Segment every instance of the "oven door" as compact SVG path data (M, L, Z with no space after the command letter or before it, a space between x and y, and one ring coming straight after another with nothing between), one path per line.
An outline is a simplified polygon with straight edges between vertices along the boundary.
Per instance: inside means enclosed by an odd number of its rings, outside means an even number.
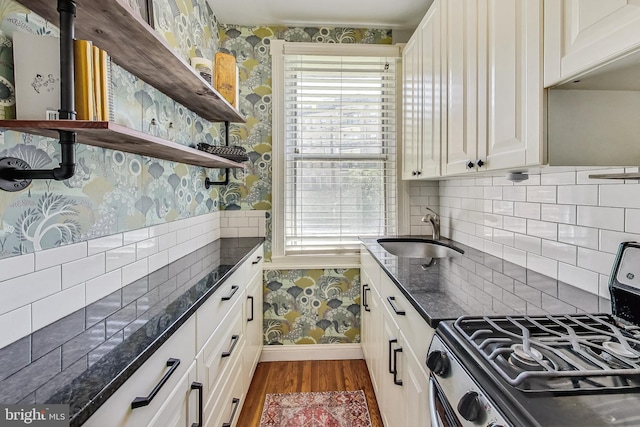
M457 416L437 382L436 378L432 375L430 375L429 382L429 410L431 422L431 427L463 427Z

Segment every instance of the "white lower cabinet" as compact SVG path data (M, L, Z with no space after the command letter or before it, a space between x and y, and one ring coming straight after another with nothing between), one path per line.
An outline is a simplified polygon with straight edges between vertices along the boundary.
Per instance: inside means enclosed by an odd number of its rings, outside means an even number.
M386 427L430 427L430 420L428 410L428 372L425 364L428 346L435 331L426 322L399 289L376 263L371 263L371 256L364 248L361 257L361 274L363 286L362 327L362 347L376 395L383 422ZM374 283L373 277L377 277L380 283Z
M83 426L96 427L141 427L145 426L154 427L232 427L236 425L239 414L262 348L262 280L263 248L259 247L250 258L237 269L213 295L159 348L134 373L89 419Z

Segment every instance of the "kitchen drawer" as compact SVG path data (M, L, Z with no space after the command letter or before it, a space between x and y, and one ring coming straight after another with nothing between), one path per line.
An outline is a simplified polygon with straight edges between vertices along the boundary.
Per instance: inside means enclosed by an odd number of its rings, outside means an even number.
M242 359L245 343L243 331L242 305L238 303L233 306L231 312L222 322L204 346L197 358L198 377L204 386L205 413L208 413L215 401L216 393L213 392L219 388L225 377L229 376L230 369L238 359Z
M188 371L180 380L178 384L171 393L148 426L149 427L182 427L195 425L199 422L198 405L199 391L191 385L197 384L196 377L196 365L194 360Z
M167 400L182 378L189 369L195 356L195 320L193 317L184 324L159 348L150 357L89 419L83 426L90 427L103 427L107 425L111 427L135 427L146 426ZM168 378L148 405L132 409L132 401L138 397L146 397L167 375ZM172 371L168 364L169 359L176 359L180 362Z
M238 420L246 392L243 384L242 375L242 362L239 358L231 369L230 374L226 376L226 381L220 390L216 390L215 394L216 398L211 412L206 412L209 416L205 425L207 427L219 427L228 422L232 427L237 425Z
M196 312L197 333L196 338L197 348L199 352L222 320L241 297L250 278L246 274L245 263L223 283L221 287L214 292Z
M382 274L381 279L382 291L381 295L383 304L394 319L405 336L416 355L426 358L430 341L434 333L434 329L430 327L424 319L411 304L392 280L386 274ZM404 315L396 313L396 311L404 311ZM388 298L392 298L391 303Z
M367 284L370 286L375 287L380 293L380 283L381 269L377 262L364 246L362 246L360 255L361 269L365 271L371 283L365 283L362 280L362 285Z
M259 245L261 246L257 249L255 251L243 265L243 267L246 266L247 276L246 276L248 280L251 280L258 272L262 272L262 268L264 263L264 245Z

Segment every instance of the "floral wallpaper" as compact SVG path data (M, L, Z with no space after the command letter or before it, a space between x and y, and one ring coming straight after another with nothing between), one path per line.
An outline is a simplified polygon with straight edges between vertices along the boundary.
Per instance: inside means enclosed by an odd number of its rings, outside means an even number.
M220 208L224 210L267 210L267 240L265 244L266 259L270 259L271 247L271 198L272 185L271 174L272 170L271 153L272 136L271 125L272 116L271 97L271 57L269 51L270 40L281 39L293 42L390 44L392 43L391 30L383 29L359 29L351 28L260 26L250 27L220 24L220 50L235 55L239 68L240 92L239 109L247 119L246 124L230 124L230 144L243 146L249 154L249 161L244 176L234 176L226 187L221 189L220 198Z
M360 343L360 269L309 269L307 270L269 270L264 272L264 282L265 286L264 303L263 337L265 345Z
M203 168L79 144L76 149L77 170L74 177L66 181L35 180L27 190L15 193L0 191L0 258L31 252L207 213L218 209L219 187L204 188L205 172L213 179L218 179L216 170L207 172ZM112 91L114 95L114 121L129 127L193 146L198 142L218 143L220 139L220 125L204 120L139 79L114 64L112 68ZM217 22L205 0L179 1L179 8L175 0L156 0L157 24L181 55L212 55L218 48ZM0 116L13 119L15 102L13 82L12 36L15 31L27 31L38 35L58 36L58 29L12 0L0 0ZM60 160L57 140L8 131L0 134L0 157L10 156L24 159L34 168L55 168ZM182 38L187 23L190 37ZM166 27L173 16L172 26Z

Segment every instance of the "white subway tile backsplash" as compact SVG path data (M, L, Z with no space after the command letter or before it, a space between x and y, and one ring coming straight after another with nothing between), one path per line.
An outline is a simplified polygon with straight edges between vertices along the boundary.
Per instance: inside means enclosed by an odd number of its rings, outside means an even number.
M599 207L587 206L577 206L577 223L578 225L617 231L624 231L625 214L624 209L620 208Z
M552 278L558 278L558 261L556 260L537 255L533 253L527 253L527 268Z
M603 252L612 253L616 253L619 247L619 244L623 242L630 241L640 242L640 234L625 233L606 230L600 230L600 245L599 250Z
M531 236L538 237L545 239L552 240L557 240L558 236L558 224L554 223L534 220L527 220L527 234Z
M35 253L35 266L36 270L40 270L65 263L77 260L86 257L88 253L87 242L82 242L56 248L44 250Z
M523 250L516 249L505 245L503 248L503 255L505 260L520 266L522 267L526 267L527 258L527 252Z
M78 310L85 306L85 284L83 283L69 288L37 301L32 304L32 326L33 330L37 330Z
M640 233L640 209L625 209L625 227L624 231L631 233Z
M4 314L0 315L0 336L0 349L11 343L31 333L31 305L26 305L17 309Z
M61 266L56 266L12 279L0 282L0 295L3 295L0 299L0 314L3 314L58 292L62 291L61 278Z
M558 186L558 194L557 203L560 204L587 205L598 205L598 186L594 185L567 185L567 186Z
M526 201L526 187L522 186L515 186L511 187L503 187L503 200L518 201Z
M535 187L527 187L527 202L550 203L556 203L557 186L537 186Z
M520 183L519 183L513 185L532 186L538 186L541 184L541 180L540 175L534 174L529 174L529 179Z
M498 229L493 229L493 241L509 247L514 247L515 238L514 233L509 231Z
M149 256L148 260L149 262L149 272L152 272L161 268L169 264L168 257L168 250L164 250ZM209 240L212 241L216 239Z
M540 203L516 202L514 205L514 214L518 217L539 220L541 217L541 207Z
M105 273L105 253L99 253L79 260L68 263L62 264L62 288L65 289L94 278Z
M129 244L131 245L124 246L105 252L106 262L106 272L111 271L132 263L136 261L136 244Z
M11 279L26 274L31 273L35 271L35 256L32 252L31 254L26 254L0 260L0 282L6 280Z
M569 185L576 184L576 172L561 172L559 173L549 173L541 174L541 185L545 186L548 185Z
M515 234L515 248L528 252L528 253L539 254L541 253L541 239L537 237L530 236L522 234Z
M574 286L594 294L598 294L599 288L599 277L598 273L563 263L559 263L558 272L558 280Z
M594 228L583 227L563 224L558 224L558 241L584 247L597 249L599 240L598 234L598 230Z
M123 244L126 245L144 240L149 238L149 228L143 228L141 229L135 230L123 233Z
M567 205L545 204L541 204L541 219L544 221L571 224L576 224L577 218L577 207L574 205Z
M123 234L121 233L103 237L87 241L88 249L88 255L90 256L98 253L103 252L123 246Z
M502 215L513 216L514 214L514 202L510 201L493 201L492 208L493 206L493 213Z
M141 241L136 244L136 259L139 260L143 258L146 258L158 252L159 248L159 237L154 237L149 239Z
M86 305L90 304L106 296L119 289L123 286L122 279L122 271L119 269L107 273L97 278L87 281L85 285L86 289Z
M542 240L542 256L560 261L569 264L576 265L577 261L577 248L576 246L554 241L546 240Z
M143 259L136 262L122 267L122 286L125 286L149 274L149 268L147 259Z
M618 185L603 185L599 186L600 190L600 206L608 206L626 208L640 208L640 185L616 184Z
M499 186L492 186L488 187L484 187L484 199L493 200L502 200L503 198L503 188Z
M615 259L615 255L590 249L582 248L578 248L578 258L577 265L580 267L603 274L610 274Z
M504 229L513 232L522 234L526 234L527 221L523 218L505 216L503 219L503 225Z
M177 244L177 236L176 231L172 231L164 235L160 236L159 237L159 250L162 251L174 246Z

